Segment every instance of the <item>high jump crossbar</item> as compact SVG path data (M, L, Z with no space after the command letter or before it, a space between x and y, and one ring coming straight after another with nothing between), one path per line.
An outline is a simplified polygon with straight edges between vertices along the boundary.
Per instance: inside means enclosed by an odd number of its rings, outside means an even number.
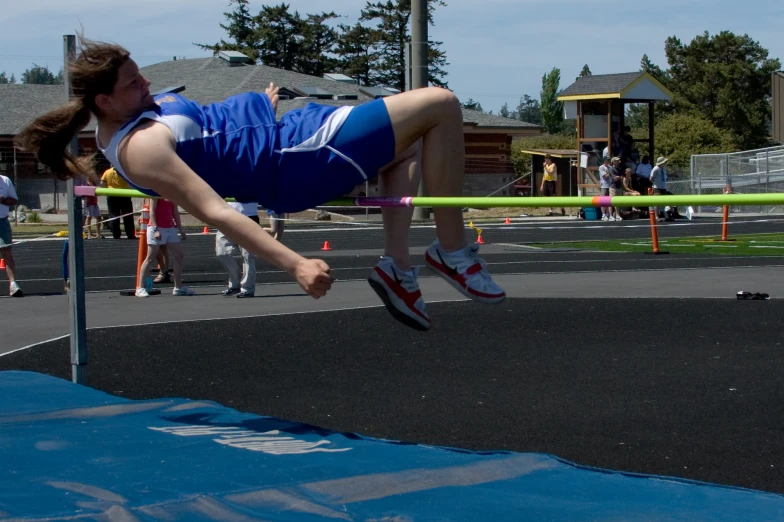
M674 206L713 206L784 205L784 193L768 193L762 194L666 195L624 196L531 197L358 197L345 197L326 202L322 206L343 207L417 207L440 208L487 208L510 207L525 208L548 207L637 207ZM74 196L107 196L137 198L150 198L152 197L134 189L115 189L87 186L74 187ZM233 201L233 197L226 200Z

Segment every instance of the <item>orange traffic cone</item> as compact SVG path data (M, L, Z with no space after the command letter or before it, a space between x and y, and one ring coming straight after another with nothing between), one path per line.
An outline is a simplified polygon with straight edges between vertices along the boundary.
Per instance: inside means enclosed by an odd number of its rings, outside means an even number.
M6 268L6 266L5 259L0 259L0 270L5 270Z
M331 251L332 249L330 246L328 241L325 241L323 247L320 249L323 251Z
M208 234L209 232L208 228L206 225L203 229L202 233L204 234Z
M511 224L511 222L509 217L506 217L504 224Z
M483 239L481 235L479 235L477 240L476 243L481 244L485 244L485 241Z

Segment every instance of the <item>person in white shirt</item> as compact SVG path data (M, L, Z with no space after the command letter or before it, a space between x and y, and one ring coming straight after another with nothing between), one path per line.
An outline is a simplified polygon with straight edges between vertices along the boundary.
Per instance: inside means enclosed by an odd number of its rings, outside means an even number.
M668 160L664 157L659 157L656 162L656 166L651 171L649 178L653 187L653 191L655 195L663 195L668 193L666 189L667 172L664 166ZM656 215L659 221L663 221L665 218L658 218L660 210L659 207L655 208Z
M610 164L610 158L604 155L603 160L603 165L599 166L600 184L600 196L610 196L610 189L612 178L612 168ZM610 207L601 207L602 215L602 221L610 221Z
M641 180L649 181L651 172L653 167L650 163L650 158L646 155L642 157L640 164L639 162L634 171L635 177ZM645 187L640 186L641 189L647 189L647 182Z
M18 196L10 179L6 176L0 175L0 257L5 263L5 269L10 285L9 295L13 297L22 297L23 293L16 281L16 268L11 248L13 241L11 226L8 217L11 207L18 203Z
M241 247L218 230L215 241L216 255L228 272L229 280L228 288L222 292L222 296L231 296L236 294L236 298L246 298L255 296L256 267L255 262L255 256L245 248ZM254 202L248 203L231 202L229 205L258 224L260 222L258 214L258 203ZM240 268L232 257L238 248L243 258L242 278L240 281Z

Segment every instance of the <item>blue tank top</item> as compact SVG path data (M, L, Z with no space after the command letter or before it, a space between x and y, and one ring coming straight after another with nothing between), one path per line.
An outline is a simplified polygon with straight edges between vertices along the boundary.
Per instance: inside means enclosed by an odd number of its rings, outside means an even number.
M106 148L101 147L96 128L96 140L99 148L121 176L133 187L150 196L159 195L150 189L133 183L123 171L118 158L118 148L121 141L142 120L154 120L167 126L174 133L177 155L223 198L232 197L241 202L258 201L260 196L265 193L274 176L276 162L274 156L278 141L278 126L273 108L266 94L249 92L230 97L223 101L204 106L175 94L163 94L155 97L156 105L129 122L117 131Z

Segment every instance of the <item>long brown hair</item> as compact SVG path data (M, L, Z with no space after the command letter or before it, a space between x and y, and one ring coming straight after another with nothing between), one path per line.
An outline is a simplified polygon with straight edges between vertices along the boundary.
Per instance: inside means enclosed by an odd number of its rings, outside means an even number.
M83 175L94 176L93 157L75 157L68 149L70 142L85 127L90 123L92 113L98 115L99 111L95 103L95 97L100 94L111 94L118 79L118 69L130 58L130 53L121 46L87 40L79 33L79 55L68 67L74 95L68 103L34 120L17 135L14 142L22 150L34 153L39 162L45 165L58 179L66 179Z

